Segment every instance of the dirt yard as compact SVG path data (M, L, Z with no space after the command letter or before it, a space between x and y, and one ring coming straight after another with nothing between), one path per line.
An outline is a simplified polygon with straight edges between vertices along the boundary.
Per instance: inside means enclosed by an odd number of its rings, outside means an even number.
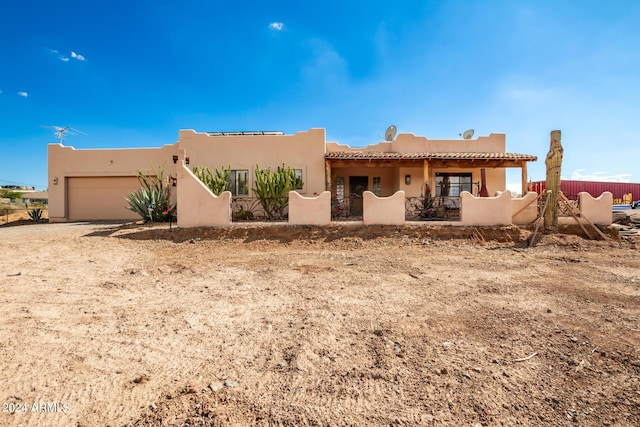
M248 225L225 230L168 230L167 226L88 224L38 224L0 227L0 397L2 401L1 426L496 426L502 425L599 426L640 426L640 242L627 240L590 241L571 234L544 235L534 248L526 248L531 231L517 228L483 229L452 228L421 224L402 227L368 227L343 223L326 228Z

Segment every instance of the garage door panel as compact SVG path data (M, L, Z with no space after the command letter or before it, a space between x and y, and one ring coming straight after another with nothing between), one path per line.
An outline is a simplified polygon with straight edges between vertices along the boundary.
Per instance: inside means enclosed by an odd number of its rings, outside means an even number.
M67 179L67 207L69 220L132 220L141 219L138 215L126 208L127 203L124 197L140 188L139 180L134 175L126 177L75 177Z

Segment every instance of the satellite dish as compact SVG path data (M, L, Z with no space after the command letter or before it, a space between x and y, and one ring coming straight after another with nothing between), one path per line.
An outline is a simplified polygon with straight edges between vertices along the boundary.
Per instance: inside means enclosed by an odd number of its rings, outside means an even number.
M462 138L465 139L470 139L472 138L474 134L474 130L473 129L469 129L462 134Z
M385 140L387 141L391 141L395 138L397 130L397 129L395 125L390 125L387 129L385 133Z

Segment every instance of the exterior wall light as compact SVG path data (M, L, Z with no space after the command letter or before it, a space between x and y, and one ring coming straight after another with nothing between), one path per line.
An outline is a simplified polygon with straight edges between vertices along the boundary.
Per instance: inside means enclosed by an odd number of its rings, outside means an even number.
M54 177L52 180L52 183L55 185L59 184L58 183L58 177Z
M172 186L175 187L176 187L177 183L177 177L172 177L170 176L169 178Z
M405 178L405 183L406 185L410 185L411 183L411 175L406 175Z
M187 165L191 162L190 161L189 157L187 157L185 158L185 162Z
M178 159L178 156L177 155L173 155L172 158L174 164L176 164Z

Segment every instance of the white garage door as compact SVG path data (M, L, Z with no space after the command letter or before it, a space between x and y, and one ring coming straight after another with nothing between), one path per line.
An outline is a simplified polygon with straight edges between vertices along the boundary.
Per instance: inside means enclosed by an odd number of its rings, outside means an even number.
M126 177L75 177L67 179L67 198L68 220L132 220L141 219L138 215L126 208L127 204L125 196L141 187L136 176L128 176Z

